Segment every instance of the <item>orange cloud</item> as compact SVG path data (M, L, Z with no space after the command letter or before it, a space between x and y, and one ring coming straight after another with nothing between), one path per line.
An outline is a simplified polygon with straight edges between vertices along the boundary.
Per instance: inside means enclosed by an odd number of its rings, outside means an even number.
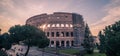
M106 8L107 10L107 15L101 19L102 20L95 22L97 23L91 24L91 30L94 35L98 35L98 32L103 29L106 28L104 27L112 24L115 23L115 22L120 20L120 12L119 14L120 10L120 5L118 6L119 5L115 6L112 5L119 4L120 2L120 0L118 3L118 0L115 1L108 5L110 6ZM116 3L116 1L117 1L117 2ZM112 7L111 8L111 6L112 6Z
M13 26L17 24L21 24L21 22L20 21L15 19L2 16L0 16L0 28L2 29L2 33L7 32L11 26Z

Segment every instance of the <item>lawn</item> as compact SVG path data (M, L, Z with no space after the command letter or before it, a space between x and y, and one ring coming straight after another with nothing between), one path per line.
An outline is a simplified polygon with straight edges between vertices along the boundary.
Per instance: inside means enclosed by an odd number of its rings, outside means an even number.
M59 50L60 53L64 53L74 55L72 54L79 53L79 50L77 49L66 49L62 50ZM105 54L97 53L99 52L95 52L92 54L87 54L84 56L107 56Z
M79 53L79 50L77 49L70 48L68 49L59 49L58 52L61 53L74 55L75 53ZM92 54L85 54L85 56L107 56L105 54L97 53L99 52L95 52ZM54 48L47 48L44 50L48 51L47 50L51 51L56 52L56 49Z
M60 53L64 53L74 55L72 54L79 53L79 50L75 49L62 49L64 50L59 50Z
M92 54L87 54L84 56L107 56L105 54L97 53L96 52Z

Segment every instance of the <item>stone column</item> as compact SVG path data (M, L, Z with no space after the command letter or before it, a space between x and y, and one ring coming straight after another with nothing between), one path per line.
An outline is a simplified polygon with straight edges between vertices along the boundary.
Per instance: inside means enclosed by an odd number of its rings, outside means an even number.
M61 48L61 41L60 39L59 42L60 45L59 45Z
M66 47L66 39L64 42L64 47Z
M51 47L51 41L50 39L49 47Z
M51 35L51 30L49 33L49 37L53 37Z
M56 41L54 39L54 47L56 47Z
M71 43L70 39L69 42L70 48L72 46Z
M56 39L56 31L54 31L54 36Z
M64 33L64 37L66 37L66 30Z

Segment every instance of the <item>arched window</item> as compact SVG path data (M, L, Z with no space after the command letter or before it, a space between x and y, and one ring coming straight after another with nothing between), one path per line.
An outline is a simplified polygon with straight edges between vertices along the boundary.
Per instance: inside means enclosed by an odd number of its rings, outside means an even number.
M56 32L56 37L59 37L60 36L59 32Z
M70 23L70 27L73 27L72 23L71 25Z
M55 24L52 24L52 27L55 27Z
M51 32L51 36L54 37L54 32Z
M48 24L47 27L50 27L50 24Z
M64 26L69 27L69 25L67 24Z
M60 25L58 24L56 24L56 27L60 27Z
M73 32L71 32L71 37L73 37Z
M61 45L63 48L65 44L64 41L61 41Z
M69 32L66 32L66 37L69 37Z
M64 27L64 24L61 24L61 27Z
M54 41L51 41L52 46L54 43Z
M49 37L49 32L47 32L47 36Z
M44 24L42 28L45 28L46 26L46 24Z
M42 26L39 27L42 28Z

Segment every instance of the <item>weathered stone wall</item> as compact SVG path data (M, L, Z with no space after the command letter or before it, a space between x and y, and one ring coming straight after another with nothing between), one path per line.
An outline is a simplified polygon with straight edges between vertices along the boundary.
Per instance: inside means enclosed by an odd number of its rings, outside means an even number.
M58 46L65 47L69 47L73 46L74 43L72 42L80 40L83 38L77 38L77 40L74 39L76 39L74 35L73 36L74 29L73 29L75 25L73 25L73 14L71 13L60 12L56 12L52 14L42 14L34 16L30 18L26 21L26 24L32 25L43 30L46 34L47 36L50 40L50 47L54 47ZM83 24L84 24L83 20L78 20L80 26L81 24L81 27L85 27L84 26ZM79 34L82 34L84 30L81 28L80 27L79 32L81 29L81 33Z

